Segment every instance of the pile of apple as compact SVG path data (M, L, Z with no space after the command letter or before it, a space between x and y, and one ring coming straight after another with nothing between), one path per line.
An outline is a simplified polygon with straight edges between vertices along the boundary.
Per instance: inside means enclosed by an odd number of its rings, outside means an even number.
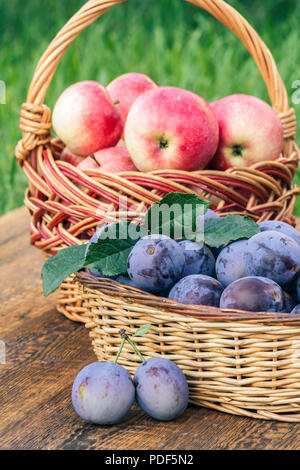
M136 171L147 172L162 169L171 169L193 171L207 168L225 170L233 166L248 166L264 160L274 160L279 157L283 147L283 133L280 119L272 108L265 102L253 96L245 95L232 95L209 104L201 97L189 91L175 87L159 86L144 74L130 73L118 77L106 87L95 81L85 81L76 83L65 90L56 103L53 114L53 126L58 136L66 145L61 158L82 170L99 169L106 172L117 173L127 171Z

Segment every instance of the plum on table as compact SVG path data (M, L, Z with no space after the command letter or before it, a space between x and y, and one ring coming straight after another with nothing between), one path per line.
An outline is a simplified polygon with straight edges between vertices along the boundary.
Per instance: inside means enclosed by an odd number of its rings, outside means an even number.
M133 380L136 388L136 400L139 406L148 414L155 419L163 421L168 421L176 418L184 412L188 404L188 387L186 379L180 368L174 363L162 357L151 358L145 361L138 367Z
M118 364L109 362L95 362L86 366L79 372L74 381L72 391L72 402L75 410L80 417L89 423L104 425L118 423L127 415L134 401L135 395L135 389L131 378L126 369Z

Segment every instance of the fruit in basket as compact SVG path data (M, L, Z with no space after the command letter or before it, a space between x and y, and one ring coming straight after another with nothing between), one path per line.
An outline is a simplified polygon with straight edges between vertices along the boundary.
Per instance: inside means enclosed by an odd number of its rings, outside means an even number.
M175 241L168 237L163 235L148 235L139 240L133 248L128 257L127 268L129 276L137 287L143 290L155 293L161 292L173 286L176 281L182 276L185 264L185 257L182 249Z
M219 218L219 215L214 211L210 209L208 209L204 215L202 215L198 216L196 223L197 223L197 228L201 230L204 228L204 225L206 221L212 219Z
M249 276L235 281L227 287L222 294L220 301L220 308L225 309L234 309L255 312L282 312L284 309L284 303L283 292L280 286L269 278Z
M216 169L223 170L234 166L238 167L251 165L263 161L274 160L278 158L283 148L283 132L281 123L279 118L275 111L265 102L253 96L239 94L235 94L224 98L210 104L218 121L220 134L218 150L211 163L211 167Z
M216 274L217 278L221 283L225 288L230 284L236 280L246 276L247 275L244 264L243 259L243 255L247 240L239 240L234 242L223 248L218 257L216 261Z
M296 305L292 311L290 312L293 314L300 314L300 305Z
M135 100L142 94L152 89L157 88L157 85L147 76L143 74L139 73L127 73L116 78L107 86L107 90L112 100L115 104L121 115L124 123L126 122L127 116L132 105Z
M148 414L157 420L166 421L172 420L180 416L186 410L188 403L188 385L185 376L179 367L174 363L161 357L155 357L144 361L138 368L134 377L134 384L136 388L136 400L139 406Z
M95 159L93 155L93 157L88 157L84 158L77 166L78 169L83 170L93 170L97 169L100 170L100 166Z
M280 221L275 221L271 220L269 221L265 221L258 224L262 232L263 231L277 231L287 235L292 238L300 245L300 233L295 228L288 224L284 222Z
M297 298L300 302L300 277L298 277L298 280L297 278L295 285L296 283L296 292Z
M109 147L111 148L104 149L97 152L92 156L85 158L77 167L82 170L95 169L111 173L117 173L127 171L137 171L137 170L126 148L124 147Z
M191 275L181 279L171 290L169 296L170 299L184 304L201 305L219 307L220 298L223 291L223 286L214 278L204 275Z
M219 131L216 119L209 105L204 99L189 91L173 87L160 87L145 93L135 100L129 112L125 126L124 136L127 148L137 168L141 171L146 172L161 169L174 169L190 171L205 168L213 157L217 148Z
M297 303L293 295L287 292L283 291L283 292L284 303L283 312L289 313L293 310Z
M118 282L121 284L126 285L133 287L137 287L136 286L132 280L129 277L121 275L117 277L116 280Z
M210 276L214 274L215 268L215 259L211 251L205 244L201 243L197 243L192 241L187 240L183 240L178 243L183 250L185 258L185 265L182 277L194 274L202 274Z
M65 90L58 99L55 105L53 113L53 126L58 136L74 154L86 157L102 149L116 145L119 141L123 132L123 124L121 116L117 109L113 104L107 91L100 83L93 81L82 81L74 84Z
M77 155L72 152L66 147L65 147L62 153L60 158L61 160L71 164L74 166L76 166L82 162L83 160L84 162L84 157L80 156Z
M245 268L248 276L260 276L269 278L281 285L283 287L291 283L298 276L300 269L300 245L292 238L279 232L273 231L267 231L256 234L247 242L243 257Z
M119 423L128 413L134 401L135 395L135 390L130 376L126 369L118 364L109 362L95 362L86 366L79 372L74 381L72 391L72 402L75 410L80 417L89 423L104 425Z

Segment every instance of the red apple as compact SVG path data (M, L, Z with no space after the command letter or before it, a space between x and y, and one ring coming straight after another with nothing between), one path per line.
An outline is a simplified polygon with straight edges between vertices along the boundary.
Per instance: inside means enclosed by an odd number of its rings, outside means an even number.
M137 169L133 162L131 157L128 151L125 147L111 147L113 148L104 149L96 153L95 157L101 165L100 169L107 172L116 173L126 171L137 171Z
M189 91L173 87L160 87L143 94L135 101L131 108L126 122L124 135L127 148L137 168L145 172L160 169L175 169L191 171L205 168L215 154L218 144L218 123L208 103L201 97Z
M139 73L128 73L118 77L114 80L107 86L107 90L112 100L116 105L125 123L129 111L134 101L142 94L147 91L157 87L157 86L150 78L143 74Z
M94 169L98 169L102 171L113 173L118 173L126 171L137 171L137 170L126 148L122 147L111 147L100 151L95 153L93 157L88 157L82 162L77 167L82 170Z
M61 160L76 166L84 160L84 157L76 155L70 151L67 147L65 147L61 155Z
M92 81L84 81L76 83L65 90L59 98L55 106L53 113L53 126L57 134L66 145L70 151L78 155L85 157L92 154L101 149L116 145L122 136L123 130L123 126L122 119L117 109L113 104L107 91L100 83Z
M210 104L219 123L220 136L219 141L219 146L216 154L211 163L212 168L223 170L234 166L238 167L245 166L249 166L264 160L274 160L278 158L283 148L283 132L281 123L279 118L275 111L265 102L253 96L245 95L232 95Z
M89 157L84 158L82 162L77 165L77 168L81 170L89 170L100 169L100 166L94 158L89 156Z

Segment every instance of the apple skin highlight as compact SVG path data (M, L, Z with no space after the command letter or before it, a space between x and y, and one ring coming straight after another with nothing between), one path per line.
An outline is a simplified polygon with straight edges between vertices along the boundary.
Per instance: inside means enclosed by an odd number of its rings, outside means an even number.
M127 73L116 78L107 86L107 90L113 102L119 111L122 117L124 124L126 120L130 109L135 100L141 95L147 91L158 87L148 76L140 73Z
M100 151L95 153L92 158L91 156L84 159L78 166L79 169L84 170L95 169L116 174L127 171L137 171L137 170L126 148L122 147L111 147Z
M160 87L142 94L133 104L127 118L124 135L127 148L138 170L145 172L161 169L175 169L188 171L199 170L206 167L214 155L218 145L219 127L216 119L208 103L201 97L189 91L173 87Z
M213 169L225 170L232 167L246 167L262 161L274 160L278 159L283 148L283 132L281 123L278 116L271 106L258 98L248 95L232 95L209 104L210 105L218 121L220 134L218 150L210 165Z
M71 152L82 157L86 157L96 152L101 149L113 146L117 144L121 137L123 132L123 124L121 116L117 109L113 104L109 95L104 86L97 82L91 81L85 81L76 83L65 90L56 103L53 113L53 126L59 138L64 142Z

